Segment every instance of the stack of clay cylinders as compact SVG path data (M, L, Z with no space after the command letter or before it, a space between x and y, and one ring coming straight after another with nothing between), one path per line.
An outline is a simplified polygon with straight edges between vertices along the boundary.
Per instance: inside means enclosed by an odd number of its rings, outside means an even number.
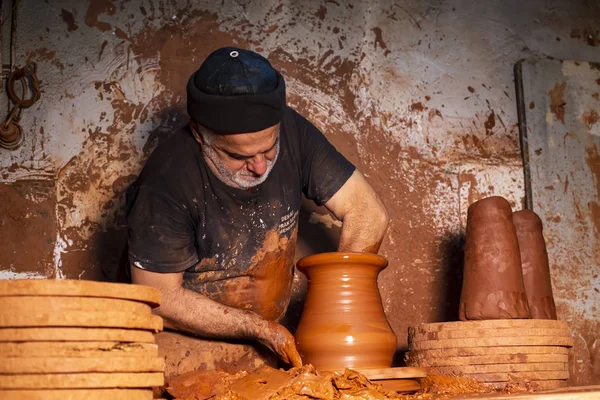
M158 290L144 286L86 281L33 279L0 281L0 399L89 400L104 399L153 400L153 389L164 385L164 359L159 358L154 334L163 328L162 318L152 314L152 308L160 305L160 294Z
M542 221L536 213L530 210L522 210L513 213L507 200L501 197L494 196L473 203L468 210L464 272L459 314L460 320L515 319L557 319L553 296L548 256L544 239Z
M531 209L513 213L507 200L501 197L491 197L473 203L468 210L463 283L459 312L460 321L424 324L409 328L409 350L405 356L406 365L426 368L431 375L458 375L474 379L494 388L504 388L510 384L526 384L533 390L544 390L566 387L569 376L569 348L573 346L573 340L567 322L557 321L552 291L548 258L540 219Z

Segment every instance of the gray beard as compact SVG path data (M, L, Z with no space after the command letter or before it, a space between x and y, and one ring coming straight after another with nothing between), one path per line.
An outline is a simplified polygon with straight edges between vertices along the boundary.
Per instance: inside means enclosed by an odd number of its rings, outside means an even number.
M257 178L241 174L248 171L236 171L234 172L227 169L214 150L208 145L202 145L203 156L209 167L219 180L228 186L236 188L245 189L251 188L260 185L267 179L273 168L278 158L280 150L280 144L278 140L276 147L276 153L275 158L271 161L267 160L267 169L264 174Z

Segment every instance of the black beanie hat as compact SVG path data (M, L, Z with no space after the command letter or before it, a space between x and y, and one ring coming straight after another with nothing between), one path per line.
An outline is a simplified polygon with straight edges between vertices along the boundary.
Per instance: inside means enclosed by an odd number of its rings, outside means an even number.
M263 130L280 122L286 105L285 83L281 74L273 68L267 59L252 51L231 47L225 47L217 50L210 54L195 73L190 77L187 87L187 104L188 114L201 125L221 134L229 134L253 132Z

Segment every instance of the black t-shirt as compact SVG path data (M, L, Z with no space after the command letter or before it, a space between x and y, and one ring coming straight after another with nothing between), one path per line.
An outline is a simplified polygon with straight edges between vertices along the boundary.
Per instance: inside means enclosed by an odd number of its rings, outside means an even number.
M127 215L129 227L129 259L136 267L155 272L184 272L184 286L222 303L239 308L253 310L267 319L278 320L285 313L291 294L295 245L302 194L320 204L324 204L335 194L354 172L354 166L339 153L316 127L292 109L288 108L281 123L279 136L280 148L278 158L266 181L250 190L227 186L216 177L206 163L200 147L187 127L175 133L155 149L138 178L127 190Z

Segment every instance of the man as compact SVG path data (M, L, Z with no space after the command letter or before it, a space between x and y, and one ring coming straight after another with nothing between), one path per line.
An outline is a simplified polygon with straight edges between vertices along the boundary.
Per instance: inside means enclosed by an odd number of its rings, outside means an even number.
M285 80L265 58L254 52L230 47L214 51L190 78L187 86L189 126L174 134L156 148L136 182L128 189L129 256L133 283L156 287L161 291L162 301L156 313L164 319L166 328L203 338L222 341L248 340L263 344L288 364L299 366L301 361L292 336L279 322L285 313L291 294L298 218L302 195L324 206L343 222L338 251L353 252L377 252L388 223L386 210L363 176L331 145L320 131L286 104ZM200 347L192 344L186 354ZM177 339L177 344L181 346L184 339Z

